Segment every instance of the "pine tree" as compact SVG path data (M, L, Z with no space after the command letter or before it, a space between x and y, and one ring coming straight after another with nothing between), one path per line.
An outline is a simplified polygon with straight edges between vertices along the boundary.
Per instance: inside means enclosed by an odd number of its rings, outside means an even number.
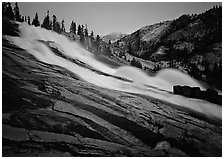
M23 20L21 17L18 4L16 1L14 9L15 19L17 21L22 22Z
M81 34L85 35L84 34L84 25L81 25Z
M74 33L74 21L72 21L70 27L70 33Z
M29 26L30 24L30 16L28 16L28 20L27 21Z
M56 25L57 19L55 15L53 15L53 24L52 28L53 26L52 30L55 31L56 31Z
M82 26L78 25L78 29L77 34L80 35L82 34L81 27Z
M23 15L20 21L20 22L24 22L25 20L24 16Z
M76 23L74 21L74 34L76 34Z
M7 1L6 6L2 6L6 8L3 9L5 9L5 13L4 13L6 17L7 17L12 20L14 20L14 14L12 9L11 4L12 3L8 2Z
M80 41L83 45L85 41L84 34L84 26L82 24L79 28L80 32L79 30L80 40Z
M62 24L61 31L64 32L65 32L64 20L62 20Z
M92 30L90 37L91 40L94 41L94 34Z
M38 14L36 12L35 17L32 22L32 25L36 26L34 27L40 26L40 23L38 19Z
M101 36L97 35L96 40L98 43L100 41L100 37Z
M98 54L100 50L100 37L101 36L97 35L96 40L96 47Z
M85 28L85 36L88 37L88 28L86 23Z
M50 30L53 30L53 24L52 20L50 20L49 25Z
M61 33L61 28L59 22L56 21L56 30L55 30L57 33Z
M50 23L49 9L47 12L47 16L44 18L43 22L44 23L40 26L48 30L51 30Z
M52 30L58 33L62 32L61 31L61 28L59 22L58 23L57 18L54 14L53 17L53 19Z

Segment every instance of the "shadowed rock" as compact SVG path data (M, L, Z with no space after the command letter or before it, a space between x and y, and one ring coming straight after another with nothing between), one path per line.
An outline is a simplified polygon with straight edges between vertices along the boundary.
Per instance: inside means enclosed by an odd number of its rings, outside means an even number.
M209 88L205 91L201 91L199 87L182 86L178 85L177 86L173 86L173 93L179 95L181 95L187 97L200 99L204 99L210 102L217 104L222 105L222 95L218 95L218 92L216 90Z

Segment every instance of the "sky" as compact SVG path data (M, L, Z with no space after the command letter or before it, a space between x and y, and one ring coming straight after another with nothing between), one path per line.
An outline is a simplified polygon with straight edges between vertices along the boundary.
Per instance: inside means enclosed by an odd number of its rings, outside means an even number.
M70 25L73 19L77 24L89 25L88 26L89 31L93 30L94 34L97 35L103 36L113 32L131 33L146 25L151 25L158 22L175 19L184 14L194 14L201 13L211 8L215 5L221 5L221 2L19 2L20 11L22 15L31 17L31 23L37 11L41 25L48 9L50 12L50 17L54 14L57 16L58 21L65 20L66 31L69 31ZM14 4L11 6L14 7Z

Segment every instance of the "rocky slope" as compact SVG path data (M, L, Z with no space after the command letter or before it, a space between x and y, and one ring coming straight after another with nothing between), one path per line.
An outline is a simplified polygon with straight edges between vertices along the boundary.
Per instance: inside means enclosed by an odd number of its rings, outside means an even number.
M133 33L126 36L120 39L118 45L122 48L126 50L129 54L139 57L142 57L149 52L152 52L156 50L150 50L153 46L159 42L160 42L160 38L165 34L169 27L171 23L171 21L163 21L165 22L158 23L156 24L143 27Z
M120 39L119 44L121 46L125 49L131 54L145 58L150 59L151 54L157 51L160 46L163 46L170 50L174 51L173 50L181 52L181 54L184 49L188 54L193 52L199 54L203 51L211 51L212 45L221 42L221 33L222 29L221 28L222 18L221 14L222 6L217 7L217 6L203 13L196 15L187 15L185 14L174 20L161 22L159 23L143 27L131 34L124 37Z
M3 101L2 108L2 152L3 156L108 156L222 156L222 131L220 119L215 120L210 118L168 103L146 96L103 88L84 81L78 76L65 68L39 61L33 56L26 51L8 42L3 35L2 58L2 97ZM52 49L56 55L67 59L86 69L93 69L84 63L74 59L73 60L63 56L60 51L52 47ZM96 72L102 76L111 76L98 71ZM44 42L50 48L49 41Z
M118 32L115 32L111 33L102 37L102 39L103 41L109 43L107 42L111 41L111 43L113 43L125 36L126 36L126 34Z

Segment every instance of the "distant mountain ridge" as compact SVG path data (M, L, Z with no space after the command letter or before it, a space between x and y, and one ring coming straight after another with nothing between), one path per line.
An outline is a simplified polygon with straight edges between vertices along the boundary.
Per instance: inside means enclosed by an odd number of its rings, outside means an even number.
M122 38L127 35L128 34L126 34L119 32L113 32L107 35L102 37L102 40L108 43L110 39L111 43L114 43L115 42L121 38Z
M222 10L221 12L221 7L215 7L203 13L196 15L187 15L185 14L174 20L170 21L166 21L143 27L131 34L124 37L120 39L121 44L123 44L123 48L131 54L142 58L151 59L151 54L155 52L161 46L165 46L171 49L179 49L178 47L182 42L184 46L188 42L188 46L181 47L188 50L186 51L191 52L200 47L202 47L208 50L207 47L215 43L221 42L221 27L222 21L221 17ZM203 43L210 43L207 45L203 45ZM193 48L189 48L190 44Z

